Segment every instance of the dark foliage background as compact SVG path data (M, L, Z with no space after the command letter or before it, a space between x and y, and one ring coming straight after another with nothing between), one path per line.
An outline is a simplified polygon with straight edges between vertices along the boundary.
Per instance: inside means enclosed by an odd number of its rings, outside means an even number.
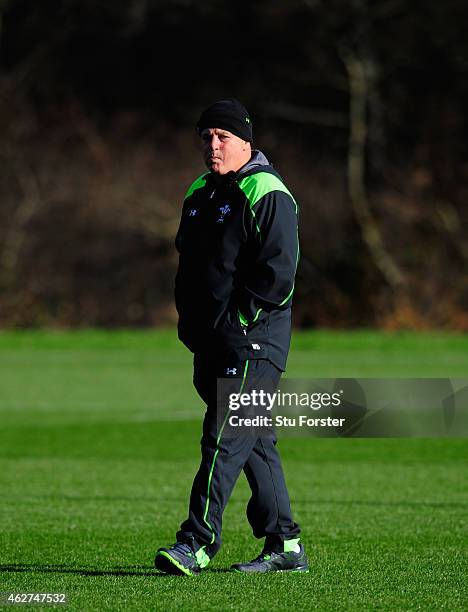
M468 329L468 207L468 129L465 110L468 106L468 44L463 25L468 19L468 6L461 0L351 0L306 0L245 2L152 0L0 0L0 326L156 325L175 321L172 290L177 259L173 244L183 195L190 182L203 171L193 127L201 109L219 97L236 96L248 107L253 118L256 143L274 163L301 204L301 254L294 314L296 326Z

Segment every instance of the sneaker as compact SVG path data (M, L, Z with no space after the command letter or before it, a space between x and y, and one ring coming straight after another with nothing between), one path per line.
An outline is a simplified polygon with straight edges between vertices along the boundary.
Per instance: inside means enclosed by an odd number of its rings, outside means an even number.
M286 552L263 551L259 556L248 563L240 563L232 565L231 569L236 572L243 573L256 573L279 572L300 572L307 573L309 570L308 561L302 544L299 544L299 552L290 551Z
M187 575L191 576L199 574L203 568L207 566L210 560L209 556L205 552L203 547L198 549L196 553L190 544L183 542L176 542L173 546L159 548L156 553L155 560L155 567L162 572L174 575Z

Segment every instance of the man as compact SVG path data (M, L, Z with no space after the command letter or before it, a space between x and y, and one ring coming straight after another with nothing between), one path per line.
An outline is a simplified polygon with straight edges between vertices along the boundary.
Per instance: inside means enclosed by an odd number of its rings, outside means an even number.
M192 488L188 518L181 525L175 545L157 550L155 561L156 568L166 573L194 575L206 567L220 547L222 514L240 472L244 470L252 492L246 513L255 537L266 539L261 554L251 562L234 564L231 569L240 572L309 571L303 546L299 541L300 527L293 521L288 494L274 436L240 434L227 436L225 426L228 407L217 396L217 379L228 377L240 392L255 388L258 380L269 381L270 389L275 389L285 368L291 333L291 302L299 253L296 203L280 177L260 151L252 149L252 125L248 112L236 99L217 101L201 114L197 126L202 145L204 160L209 170L192 184L186 193L176 245L180 257L175 286L179 338L194 354L194 386L207 405L201 442L202 460Z

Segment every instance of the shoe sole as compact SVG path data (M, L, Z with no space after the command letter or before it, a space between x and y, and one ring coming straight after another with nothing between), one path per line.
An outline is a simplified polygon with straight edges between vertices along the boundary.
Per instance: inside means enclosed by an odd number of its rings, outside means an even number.
M164 551L161 551L156 554L155 561L155 567L162 572L167 574L174 575L181 575L194 576L198 574L196 574L187 568L182 565L179 561L170 556L170 554Z
M270 570L266 572L250 571L245 571L235 568L231 568L231 571L236 573L243 574L257 574L280 573L309 573L309 566L304 566L306 567L301 567L292 569L278 570Z

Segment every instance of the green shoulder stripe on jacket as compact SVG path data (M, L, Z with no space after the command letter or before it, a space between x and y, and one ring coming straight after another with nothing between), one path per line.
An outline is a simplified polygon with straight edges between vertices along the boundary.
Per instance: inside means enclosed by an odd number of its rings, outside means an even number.
M295 204L296 212L297 214L297 204L293 196L280 179L276 176L267 172L259 172L243 179L239 182L239 186L246 196L252 209L259 200L264 196L273 191L280 191L289 195Z
M185 195L184 200L191 196L194 192L195 191L199 189L204 187L206 183L206 176L210 173L205 173L196 179L189 188L186 194Z

